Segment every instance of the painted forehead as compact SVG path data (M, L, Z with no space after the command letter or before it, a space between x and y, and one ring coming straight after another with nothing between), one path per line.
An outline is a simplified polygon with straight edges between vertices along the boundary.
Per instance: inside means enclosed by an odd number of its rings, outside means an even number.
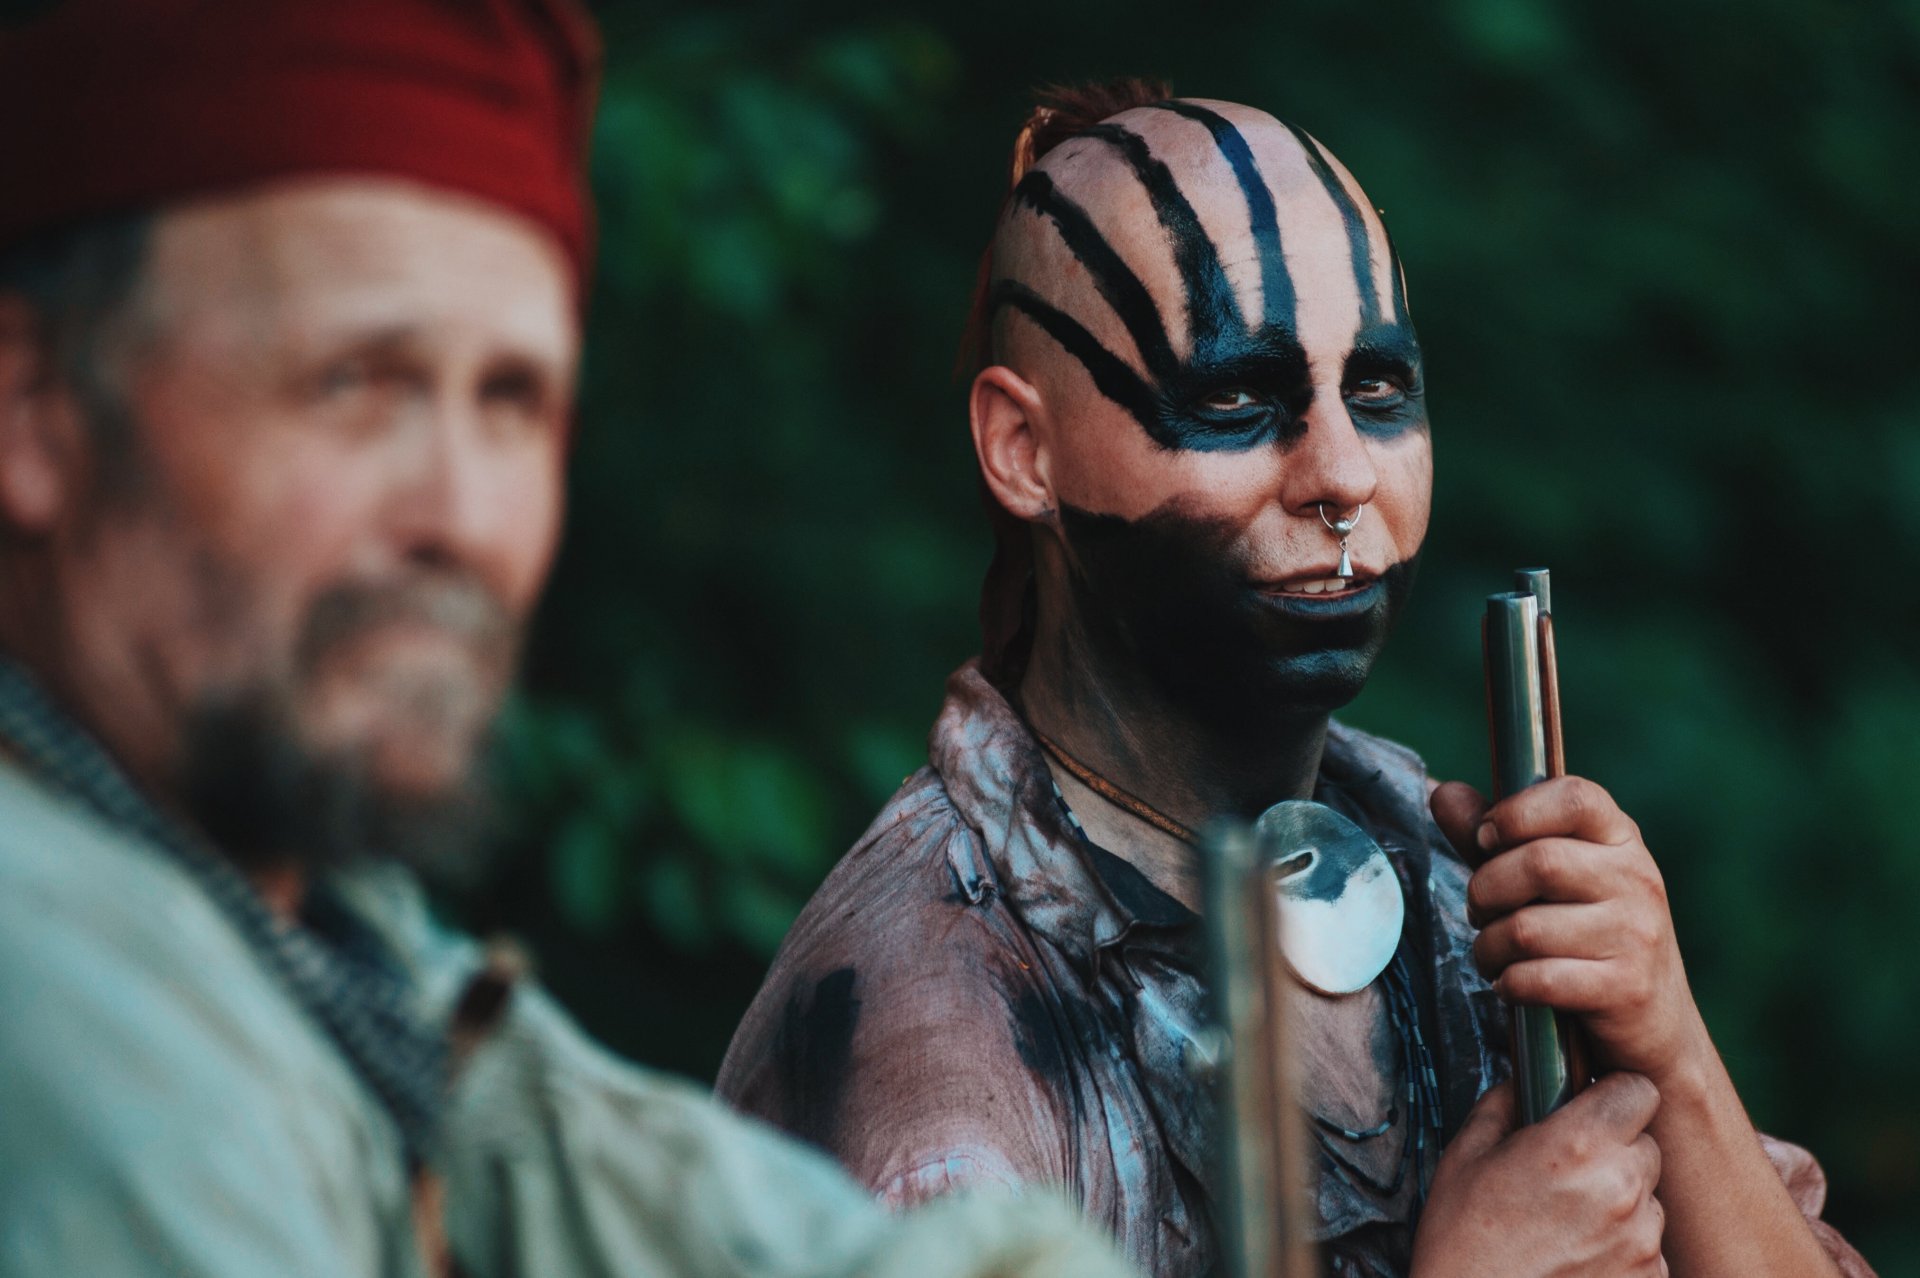
M1358 346L1384 343L1414 350L1400 267L1384 226L1349 173L1312 137L1261 112L1236 104L1180 100L1125 112L1054 149L1017 187L996 241L994 306L1023 314L1090 372L1101 391L1139 417L1164 389L1199 372L1262 352L1305 359L1342 358Z

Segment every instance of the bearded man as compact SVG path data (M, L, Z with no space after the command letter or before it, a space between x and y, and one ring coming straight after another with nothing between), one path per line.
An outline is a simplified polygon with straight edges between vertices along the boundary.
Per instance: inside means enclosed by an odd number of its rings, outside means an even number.
M1825 1182L1806 1152L1755 1137L1688 993L1656 869L1634 826L1599 786L1574 778L1539 785L1489 810L1465 785L1433 787L1410 751L1330 721L1361 688L1408 591L1427 529L1432 469L1422 365L1400 267L1385 228L1350 174L1311 136L1245 105L1172 99L1158 86L1132 82L1063 95L1035 113L1016 143L1013 184L984 267L978 321L985 361L971 388L971 432L1001 541L983 601L986 653L952 676L924 769L909 779L798 920L721 1070L721 1095L822 1145L896 1205L976 1182L1065 1185L1150 1273L1196 1276L1215 1262L1206 1109L1184 1066L1205 1016L1199 954L1199 865L1192 832L1223 815L1249 820L1280 801L1313 798L1350 818L1386 850L1390 930L1357 979L1295 990L1304 1104L1318 1148L1315 1232L1337 1274L1828 1274L1869 1270L1817 1216ZM1607 1075L1538 1126L1515 1129L1502 998L1580 1012ZM1322 931L1335 969L1367 957L1366 917Z
M461 856L481 821L476 764L557 541L589 240L582 171L595 61L590 23L566 0L74 0L0 37L0 661L0 1275L231 1275L568 1275L1117 1274L1119 1263L1068 1211L989 1205L896 1225L826 1160L600 1051L507 962L433 925L405 858Z

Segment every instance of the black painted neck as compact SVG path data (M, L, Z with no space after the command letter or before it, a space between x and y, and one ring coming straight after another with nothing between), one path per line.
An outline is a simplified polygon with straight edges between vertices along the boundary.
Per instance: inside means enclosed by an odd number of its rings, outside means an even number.
M1330 715L1322 710L1269 719L1257 732L1210 723L1193 708L1175 703L1141 671L1123 668L1090 637L1070 608L1043 586L1031 659L1017 688L1017 700L1027 721L1101 776L1190 828L1200 830L1223 816L1250 820L1277 801L1311 797L1320 765Z

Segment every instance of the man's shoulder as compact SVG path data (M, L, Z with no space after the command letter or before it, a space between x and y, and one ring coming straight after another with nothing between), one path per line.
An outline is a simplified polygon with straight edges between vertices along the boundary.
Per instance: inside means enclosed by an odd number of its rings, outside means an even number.
M937 771L925 766L907 778L854 845L831 870L801 912L782 947L782 958L821 948L852 932L868 938L936 916L992 903L997 895L997 874L979 836L960 814Z
M901 971L927 961L950 962L952 950L941 951L931 933L943 934L947 943L961 940L947 933L993 913L1000 902L998 875L979 835L957 810L938 773L926 766L907 778L858 841L832 869L804 907L780 949L767 988L781 975L817 971L824 974L845 965ZM875 948L888 950L881 963Z
M323 1232L347 1221L363 1239L375 1185L354 1185L369 1143L382 1139L351 1078L217 910L171 862L5 767L0 767L0 1076L8 1080L9 1097L0 1128L0 1180L28 1187L8 1207L37 1213L35 1229L51 1255L78 1257L115 1243L114 1231L55 1233L63 1203L135 1222L150 1212L166 1216L150 1244L192 1268L215 1256L255 1255L248 1247L310 1249L322 1259L339 1246ZM266 1200L317 1193L337 1197L325 1219L304 1202ZM205 1229L224 1210L231 1226L224 1242ZM285 1218L271 1234L249 1232L259 1220Z
M833 1058L832 1072L853 1071L887 1054L888 1044L905 1035L932 1052L932 1043L968 1026L1003 1023L1017 987L1033 979L1020 973L1020 953L1033 944L1005 902L982 840L955 808L935 771L924 769L908 778L867 832L827 877L796 921L738 1031L721 1071L719 1092L736 1103L781 1072L808 1072L801 1062ZM761 1106L757 1111L775 1116L779 1107Z
M0 765L0 986L16 997L24 990L120 979L146 982L158 977L194 985L225 977L224 969L251 962L241 940L186 873L169 859L11 767ZM78 957L86 951L89 963L55 961L54 955Z
M93 983L107 977L143 981L157 974L199 985L209 964L222 968L249 959L242 941L189 875L170 859L12 767L0 766L0 957L0 981L17 993L20 981ZM99 966L88 970L48 960L49 946L59 955L85 947Z
M89 880L88 871L115 866L133 874L153 878L169 878L170 866L84 809L42 785L16 767L0 761L0 879L10 887L30 891L109 896L102 886ZM16 903L10 894L0 894L0 909Z
M156 1084L175 1081L166 1069L178 1065L192 1075L217 1074L226 1062L255 1062L263 1077L283 1076L290 1062L316 1053L323 1041L232 925L182 868L12 769L0 766L0 1012L0 1055L10 1067L31 1068L57 1078L72 1067L94 1076L133 1060Z

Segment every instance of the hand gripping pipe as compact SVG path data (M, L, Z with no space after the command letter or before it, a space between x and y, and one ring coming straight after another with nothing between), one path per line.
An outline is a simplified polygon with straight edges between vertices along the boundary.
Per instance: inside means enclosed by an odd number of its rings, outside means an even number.
M1483 638L1495 801L1565 772L1552 619L1549 573L1546 569L1524 569L1516 572L1517 591L1488 596ZM1563 1104L1588 1081L1581 1042L1570 1017L1549 1007L1517 1006L1512 1009L1513 1060L1520 1116L1525 1123L1538 1122Z

